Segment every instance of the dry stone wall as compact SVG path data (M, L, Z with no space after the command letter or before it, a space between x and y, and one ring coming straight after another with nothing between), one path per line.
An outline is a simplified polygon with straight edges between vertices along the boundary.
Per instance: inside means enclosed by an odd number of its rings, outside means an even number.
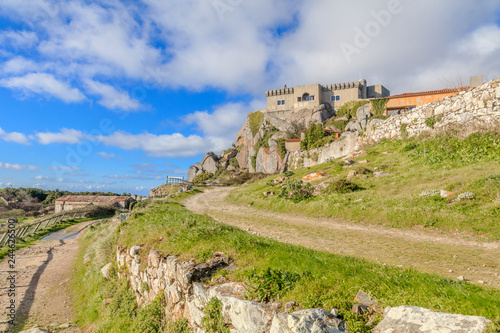
M247 289L243 283L229 282L223 278L220 284L212 285L203 285L202 280L209 277L219 269L233 270L235 266L228 257L217 256L204 263L198 264L193 261L180 261L174 256L164 256L158 251L151 249L143 263L142 247L134 246L129 249L118 247L116 255L119 271L119 276L127 278L139 304L146 305L163 292L165 297L167 317L172 320L186 318L194 333L204 333L202 326L205 308L211 299L215 297L222 302L222 314L224 321L230 328L230 333L285 333L289 332L340 333L346 332L345 323L335 315L322 309L309 309L292 312L281 312L281 306L275 304L262 304L243 299ZM487 331L491 321L482 317L442 313L412 306L401 306L396 308L387 307L384 312L384 319L374 328L373 332L381 333L396 332L445 332L449 333L470 332L482 333ZM374 301L359 300L357 295L356 300L368 307L379 308ZM367 295L360 291L358 295Z
M366 132L359 138L360 144L371 144L379 142L386 139L400 139L406 137L411 137L419 135L425 132L438 132L450 128L456 128L467 134L475 131L478 129L489 130L487 129L496 130L500 129L500 79L496 79L488 82L477 88L448 97L443 100L434 102L414 109L399 115L395 115L384 121L374 124L369 122ZM425 121L432 118L436 121L432 128Z
M161 293L165 294L166 310L167 316L173 320L186 318L195 333L203 333L202 323L205 307L212 298L217 297L222 303L222 314L225 322L231 329L231 333L272 333L299 332L340 333L344 332L345 323L323 309L313 309L303 310L292 313L280 313L278 307L271 305L257 303L243 299L247 289L243 283L227 282L211 286L201 283L202 278L209 276L219 269L230 269L234 266L227 257L218 257L197 265L194 261L180 261L174 256L162 256L157 250L151 250L147 257L147 263L141 263L141 246L134 246L128 250L118 247L116 258L119 269L119 276L125 276L130 282L131 288L135 292L138 303L143 305L151 302L155 297Z

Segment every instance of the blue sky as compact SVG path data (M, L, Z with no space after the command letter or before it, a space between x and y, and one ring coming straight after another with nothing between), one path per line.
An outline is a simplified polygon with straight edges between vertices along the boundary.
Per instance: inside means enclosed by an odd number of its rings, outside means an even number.
M444 88L459 77L467 84L470 75L483 75L486 81L500 76L500 3L496 0L464 1L392 0L386 1L280 0L186 0L100 1L0 0L0 186L55 188L77 191L95 190L147 194L151 188L162 184L166 175L181 176L208 151L220 152L231 145L248 112L265 108L265 90L310 83L329 84L366 78L369 84L383 84L393 93Z

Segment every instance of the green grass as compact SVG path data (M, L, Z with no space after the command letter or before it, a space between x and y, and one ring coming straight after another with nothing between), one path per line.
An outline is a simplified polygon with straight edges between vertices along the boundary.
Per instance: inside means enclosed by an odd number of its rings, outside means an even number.
M329 311L334 306L347 321L351 328L362 327L366 319L351 314L352 300L360 288L376 298L382 306L415 305L446 312L485 316L496 321L500 320L500 291L480 287L469 283L446 279L434 275L424 274L411 269L404 269L375 264L359 259L320 252L252 235L241 230L215 221L207 216L194 215L178 203L165 201L154 203L144 210L136 212L128 221L121 225L118 241L119 245L129 247L139 244L143 246L142 255L146 257L151 247L169 254L178 255L181 260L195 258L200 262L207 260L215 252L222 251L234 260L238 268L226 275L232 281L243 281L252 286L250 295L261 299L287 301L294 300L301 308L322 307Z
M141 309L137 305L135 296L125 278L118 278L116 262L114 260L118 224L109 222L91 227L81 239L79 252L74 264L72 290L75 297L73 302L76 312L76 320L79 327L89 329L97 333L118 332L126 333L130 332L139 333L147 332L154 333L158 332L171 333L185 333L192 332L188 329L186 320L171 322L165 321L164 302L163 297L157 297L155 301ZM106 280L99 270L109 262L113 263L110 272L110 279Z
M417 138L394 141L387 141L366 149L369 154L355 159L356 161L367 159L370 163L362 165L372 170L377 167L391 175L376 178L371 175L360 175L350 179L364 190L348 193L338 193L326 190L318 196L292 205L288 200L276 196L264 197L262 193L268 191L276 191L280 189L266 184L274 176L243 186L235 191L229 196L230 200L248 204L252 203L253 207L281 212L297 213L315 217L329 217L340 218L355 222L359 221L399 228L409 228L417 226L429 226L447 231L470 233L483 236L491 240L500 240L500 133L477 133L463 139L452 136L432 138ZM333 183L347 177L348 172L357 168L356 163L352 168L343 169L337 160L332 162L297 170L291 179L300 179L308 173L322 171L327 173L328 177L312 183L325 182ZM453 202L456 196L448 198L418 196L424 191L433 189L452 191L458 194L465 192L472 192L476 194L475 200ZM387 151L393 154L382 154Z

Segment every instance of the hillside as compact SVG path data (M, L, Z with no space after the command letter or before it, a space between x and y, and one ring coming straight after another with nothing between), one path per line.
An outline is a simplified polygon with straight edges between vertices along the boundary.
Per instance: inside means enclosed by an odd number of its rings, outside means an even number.
M258 111L248 114L247 120L237 135L231 148L218 155L212 152L207 153L200 162L192 166L188 172L188 180L213 178L243 170L253 173L276 174L289 170L317 165L332 159L342 157L380 141L415 137L421 135L435 135L456 129L464 135L479 131L498 131L500 127L500 79L495 79L478 87L457 93L444 99L415 108L409 111L387 117L381 115L381 108L388 99L376 99L345 104L337 110L333 110L327 103L311 109L296 110L284 119L277 118L270 113ZM297 139L300 143L300 150L288 145L287 139Z
M290 212L317 217L334 217L355 222L383 225L396 228L419 228L438 229L446 232L479 235L485 239L500 240L500 132L476 133L463 138L457 132L446 135L431 137L423 137L383 142L353 154L351 158L337 159L311 167L294 170L278 176L271 176L239 188L231 194L230 199L236 202L249 204L254 207L280 212Z

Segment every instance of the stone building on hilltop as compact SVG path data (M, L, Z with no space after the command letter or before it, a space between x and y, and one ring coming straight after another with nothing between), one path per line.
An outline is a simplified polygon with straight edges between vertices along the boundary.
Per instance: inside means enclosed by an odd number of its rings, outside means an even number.
M377 85L367 86L367 81L363 79L356 82L350 82L326 85L314 84L303 85L290 88L284 87L284 89L266 91L267 101L267 108L260 111L282 119L286 118L288 114L296 110L307 108L312 109L322 104L330 104L333 110L337 109L347 102L366 99L386 97L390 95L390 91L382 85Z

